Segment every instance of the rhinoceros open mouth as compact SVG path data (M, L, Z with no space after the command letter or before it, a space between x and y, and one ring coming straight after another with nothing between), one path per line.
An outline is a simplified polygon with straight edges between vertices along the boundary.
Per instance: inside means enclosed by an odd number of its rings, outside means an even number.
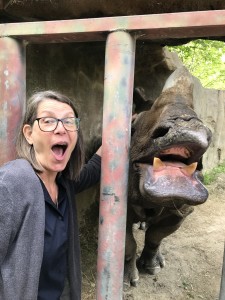
M139 186L140 192L145 198L149 198L153 203L166 206L173 206L175 202L178 207L183 204L196 205L205 202L208 196L208 192L200 180L201 176L199 170L198 161L193 161L194 153L189 147L181 146L171 146L170 148L164 149L156 153L147 161L146 157L135 162L134 166L140 175Z
M191 157L191 155L192 151L185 147L178 146L176 147L172 147L168 149L162 150L153 160L153 170L157 172L162 171L164 171L172 168L176 169L178 168L184 175L191 176L195 171L198 165L198 162L194 162L188 165L187 162Z

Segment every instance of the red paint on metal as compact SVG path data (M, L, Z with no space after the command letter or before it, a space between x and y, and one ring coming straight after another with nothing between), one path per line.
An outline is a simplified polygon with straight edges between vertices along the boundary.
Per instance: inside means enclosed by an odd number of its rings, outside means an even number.
M9 160L15 158L15 137L17 128L21 118L25 101L25 71L24 52L24 48L22 44L11 38L0 38L0 96L0 141L1 145L0 158L0 165Z
M108 33L117 30L124 30L137 33L138 40L170 38L185 38L218 36L224 36L225 26L225 10L217 10L213 11L186 12L148 15L113 17L70 20L54 21L32 22L0 24L0 36L9 36L24 39L36 43L42 43L80 41L101 41L106 39Z
M129 153L133 87L135 48L135 41L129 33L120 31L109 34L106 46L104 98L103 118L102 157L102 171L100 201L99 234L98 259L98 272L97 299L122 299L124 262L127 200L127 192Z

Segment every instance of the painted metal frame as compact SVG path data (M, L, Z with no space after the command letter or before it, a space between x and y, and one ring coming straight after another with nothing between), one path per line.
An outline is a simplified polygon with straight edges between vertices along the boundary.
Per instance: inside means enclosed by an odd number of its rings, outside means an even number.
M103 137L102 172L100 202L99 236L97 300L105 299L109 300L122 299L123 281L123 260L125 248L125 237L127 198L127 190L131 120L132 95L133 85L135 46L135 40L146 40L179 39L203 37L225 37L225 10L212 11L190 12L150 15L113 17L106 18L14 23L0 24L0 138L1 148L0 159L0 164L13 158L15 154L7 150L14 148L13 138L25 108L25 60L26 56L25 51L27 43L52 43L96 41L106 41L105 81L104 94L103 123Z
M99 228L98 265L97 266L98 275L97 282L97 299L122 299L124 264L126 218L127 206L127 191L129 160L130 135L132 111L133 82L134 78L135 52L135 40L129 33L122 31L118 31L109 33L106 44L105 67L104 93L103 116L102 155L102 165L100 199Z
M224 36L225 28L225 10L217 10L213 11L186 12L176 13L133 16L111 17L84 19L34 22L12 23L0 24L0 37L12 37L29 41L35 43L65 42L80 41L101 41L106 40L108 33L113 31L124 30L135 34L137 39L146 40L150 39L152 40L166 38L190 38L201 37Z
M26 66L25 62L26 54L26 48L23 42L15 39L5 37L7 38L0 38L0 142L1 146L0 155L0 165L9 160L15 158L15 137L17 134L18 126L25 108L26 82Z

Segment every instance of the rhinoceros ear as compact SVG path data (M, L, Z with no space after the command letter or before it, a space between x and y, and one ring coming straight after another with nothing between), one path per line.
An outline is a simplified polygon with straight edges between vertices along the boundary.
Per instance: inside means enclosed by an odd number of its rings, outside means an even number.
M141 112L141 113L133 115L132 119L131 130L131 136L134 134L137 121L138 121L143 114L145 112Z
M133 114L135 113L139 113L143 111L149 110L153 104L154 101L151 100L146 97L144 89L141 87L135 87L133 93Z
M164 87L162 91L163 92L169 89L175 89L178 94L179 92L183 94L185 90L185 92L186 94L194 92L193 91L193 85L194 83L193 78L189 71L188 71L186 67L182 66L183 67L178 68L170 75L165 83Z

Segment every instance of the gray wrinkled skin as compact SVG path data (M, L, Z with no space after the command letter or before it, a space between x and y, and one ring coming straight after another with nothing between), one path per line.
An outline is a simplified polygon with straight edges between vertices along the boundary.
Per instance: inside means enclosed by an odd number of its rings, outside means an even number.
M193 211L193 206L204 203L207 199L208 193L202 182L202 157L209 146L211 139L211 132L202 122L193 110L193 86L192 77L184 67L175 71L168 79L160 96L154 103L150 109L139 114L132 125L132 133L130 157L129 187L128 194L128 208L125 265L124 280L125 286L137 285L139 277L136 262L136 243L132 231L133 224L139 222L146 222L145 243L141 256L137 260L138 268L144 269L148 274L157 274L165 265L165 261L160 252L160 244L163 239L178 229L187 215ZM160 158L160 166L153 165L154 157ZM189 165L197 167L191 171Z

